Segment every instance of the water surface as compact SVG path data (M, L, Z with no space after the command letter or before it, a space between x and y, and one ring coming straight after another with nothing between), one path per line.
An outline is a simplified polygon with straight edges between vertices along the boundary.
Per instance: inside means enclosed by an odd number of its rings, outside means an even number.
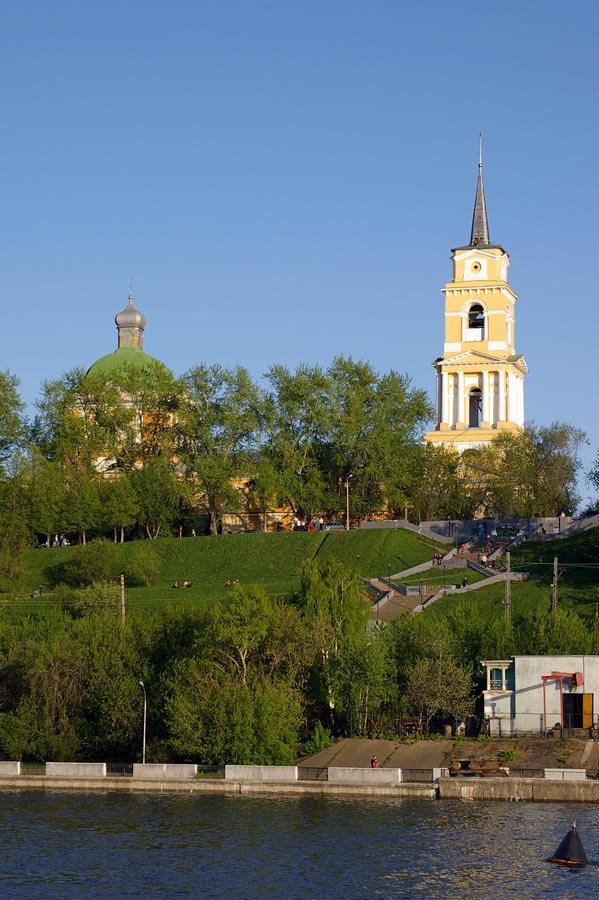
M599 859L599 809L592 805L540 804L355 798L250 798L210 795L38 792L0 791L0 820L3 864L0 876L0 895L6 898L228 897L243 898L367 898L456 897L585 898L599 894L599 865L573 872L545 863L575 818L589 859Z

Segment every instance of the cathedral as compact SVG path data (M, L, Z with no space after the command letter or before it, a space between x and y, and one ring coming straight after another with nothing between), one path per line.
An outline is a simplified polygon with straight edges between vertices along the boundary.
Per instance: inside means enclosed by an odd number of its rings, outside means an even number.
M452 279L443 287L444 298L445 337L442 356L433 362L437 375L436 400L436 426L424 436L427 442L454 447L459 452L488 444L502 431L520 431L524 424L524 379L527 369L524 357L515 352L515 307L517 296L508 282L509 257L504 248L490 240L484 189L481 152L479 157L478 176L469 245L452 249Z

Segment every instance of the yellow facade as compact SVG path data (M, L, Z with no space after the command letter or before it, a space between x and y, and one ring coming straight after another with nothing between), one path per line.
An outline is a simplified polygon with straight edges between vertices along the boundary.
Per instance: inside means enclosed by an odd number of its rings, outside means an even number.
M527 372L525 360L515 351L515 308L517 296L508 282L509 256L502 247L489 242L481 163L480 164L470 245L452 250L453 277L443 288L445 299L445 332L443 354L433 364L437 373L436 426L425 435L427 442L454 446L459 451L489 443L502 430L522 430L524 423L524 376Z

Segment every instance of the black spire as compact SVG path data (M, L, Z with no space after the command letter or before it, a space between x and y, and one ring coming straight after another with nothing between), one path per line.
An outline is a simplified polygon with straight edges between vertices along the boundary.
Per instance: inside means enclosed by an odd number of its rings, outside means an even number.
M480 135L479 154L478 175L470 241L470 246L475 246L481 244L489 245L489 234L483 180L482 169L482 135Z

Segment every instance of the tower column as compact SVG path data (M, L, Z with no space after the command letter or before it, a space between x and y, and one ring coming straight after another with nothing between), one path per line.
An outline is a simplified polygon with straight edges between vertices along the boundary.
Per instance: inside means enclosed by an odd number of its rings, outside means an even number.
M514 423L517 422L516 407L514 391L514 378L512 372L507 372L507 421Z
M463 428L465 420L464 411L465 404L464 391L464 373L461 369L458 373L458 406L457 421L456 423L458 427Z
M497 373L498 381L498 403L499 407L498 412L498 421L505 421L506 417L506 407L505 384L505 374L502 370Z
M442 389L441 393L442 399L442 414L441 418L443 423L447 424L449 421L449 394L448 373L444 370L441 377L442 379Z
M481 425L485 426L489 424L489 373L486 371L482 371L482 420Z

